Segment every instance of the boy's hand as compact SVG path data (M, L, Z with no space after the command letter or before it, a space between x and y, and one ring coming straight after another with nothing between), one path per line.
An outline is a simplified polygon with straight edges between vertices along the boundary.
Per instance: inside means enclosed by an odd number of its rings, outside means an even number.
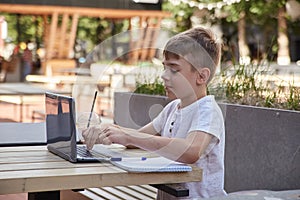
M127 138L125 133L124 132L119 126L115 125L105 124L106 125L102 125L99 127L92 127L87 129L83 131L82 135L84 139L88 150L90 150L93 148L94 144L102 144L109 145L113 143L117 143L119 144L126 145L127 141L126 138Z
M83 137L88 150L91 150L93 148L94 144L99 144L103 143L99 140L100 135L104 134L103 133L103 130L107 127L106 125L102 125L99 127L95 127L97 126L91 127L82 131L82 135Z
M109 145L113 143L116 143L121 144L125 146L127 145L128 134L126 134L125 130L119 126L117 125L112 125L114 124L103 127L101 135L99 135L98 140L98 142L102 144Z

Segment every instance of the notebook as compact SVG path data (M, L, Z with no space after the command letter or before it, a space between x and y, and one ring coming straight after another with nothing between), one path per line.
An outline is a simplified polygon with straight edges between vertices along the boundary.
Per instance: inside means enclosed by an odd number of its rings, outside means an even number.
M186 164L185 164L178 162L173 161L163 157L155 157L151 158L144 159L132 158L125 158L121 160L123 161L113 161L112 163L116 166L130 172L185 172L192 171L192 167Z
M126 156L119 152L106 148L103 146L97 147L97 151L88 151L84 145L77 145L78 139L76 131L76 124L75 101L73 97L65 96L64 95L47 92L45 94L46 118L46 127L47 145L47 149L51 152L71 162L89 162L116 161L121 159Z

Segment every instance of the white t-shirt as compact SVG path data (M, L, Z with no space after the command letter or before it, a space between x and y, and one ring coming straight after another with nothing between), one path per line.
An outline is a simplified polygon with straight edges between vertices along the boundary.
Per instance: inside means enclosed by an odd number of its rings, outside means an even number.
M181 199L193 199L206 198L216 196L225 195L224 186L224 158L225 136L225 132L223 116L221 111L213 96L209 95L202 98L190 105L181 109L177 109L181 100L177 99L169 103L163 110L153 121L153 125L156 131L162 135L160 136L167 137L186 138L189 133L193 131L200 131L205 132L214 136L205 151L196 163L197 166L203 169L203 176L201 182L191 182L181 184L185 187L189 189L189 196ZM162 191L158 191L157 199L175 199L175 197Z

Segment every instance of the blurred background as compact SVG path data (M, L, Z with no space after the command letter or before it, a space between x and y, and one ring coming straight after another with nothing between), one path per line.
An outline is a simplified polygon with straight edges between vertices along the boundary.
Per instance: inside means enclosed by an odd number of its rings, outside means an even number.
M159 51L168 38L175 34L196 26L210 27L215 33L223 45L222 49L221 70L237 65L260 66L267 66L269 72L278 74L282 73L291 75L297 78L300 72L300 0L283 0L279 1L267 0L113 0L109 1L99 0L82 1L78 0L66 1L46 0L41 2L33 0L24 1L18 0L2 0L0 4L0 83L34 83L52 85L54 89L65 89L67 94L78 95L78 91L88 91L86 87L77 87L74 92L74 85L87 84L88 75L100 82L93 86L101 90L107 90L106 95L111 102L115 86L119 85L129 91L134 89L138 72L141 67L147 67L160 66L161 55ZM6 111L1 112L1 118L7 115ZM4 100L0 98L0 102L11 103L11 101ZM89 93L92 97L94 88ZM145 70L147 77L149 71ZM18 105L24 103L23 99ZM297 79L292 79L297 83Z
M283 65L300 60L300 8L299 1L295 0L272 1L268 0L160 0L134 1L130 0L94 1L85 2L77 1L48 1L38 2L33 0L24 2L20 1L4 1L0 2L0 22L1 26L0 33L0 43L1 69L6 67L2 65L8 65L8 72L12 72L19 62L16 57L21 57L27 46L32 54L32 69L29 73L45 73L45 66L47 61L53 59L75 59L77 64L85 62L86 55L96 46L108 38L124 31L147 27L164 28L173 32L180 32L195 26L208 26L213 28L224 44L222 62L237 61L245 62L265 60ZM144 56L137 58L129 58L122 54L132 46L132 38L118 38L122 41L112 41L110 48L102 49L100 53L105 55L108 60L108 53L122 62L131 62L151 60L150 56ZM101 9L112 9L114 12L107 13L101 12ZM54 6L60 6L61 10L58 13ZM68 7L75 9L68 11ZM88 8L95 10L89 12ZM16 80L21 81L22 76ZM24 7L23 4L30 7Z

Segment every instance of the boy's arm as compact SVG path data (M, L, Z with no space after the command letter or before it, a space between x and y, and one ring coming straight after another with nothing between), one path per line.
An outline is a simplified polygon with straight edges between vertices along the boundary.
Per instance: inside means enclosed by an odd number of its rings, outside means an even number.
M140 132L152 135L159 135L159 133L157 133L153 126L152 122L150 122L150 123L142 127L137 131ZM138 147L131 145L129 145L125 147L129 148L138 148Z
M128 147L137 147L149 151L154 152L164 157L177 161L185 163L195 163L206 150L213 136L207 133L200 131L196 131L190 132L186 138L173 138L157 136L152 134L154 129L152 124L149 124L138 131L138 130L121 127L114 125L106 126L101 129L92 127L83 133L88 149L92 149L92 148L95 143L104 144L110 144L114 143L121 144ZM149 131L146 133L140 131L142 130Z
M158 135L160 134L155 131L157 130L155 130L152 122L150 122L150 123L144 126L138 130L139 132L146 133L152 135Z
M213 136L207 133L199 131L193 131L185 138L171 138L156 136L152 136L139 132L132 133L127 134L129 144L132 146L138 147L146 150L154 152L169 159L181 162L188 163L194 163L200 158L201 154L205 151Z

